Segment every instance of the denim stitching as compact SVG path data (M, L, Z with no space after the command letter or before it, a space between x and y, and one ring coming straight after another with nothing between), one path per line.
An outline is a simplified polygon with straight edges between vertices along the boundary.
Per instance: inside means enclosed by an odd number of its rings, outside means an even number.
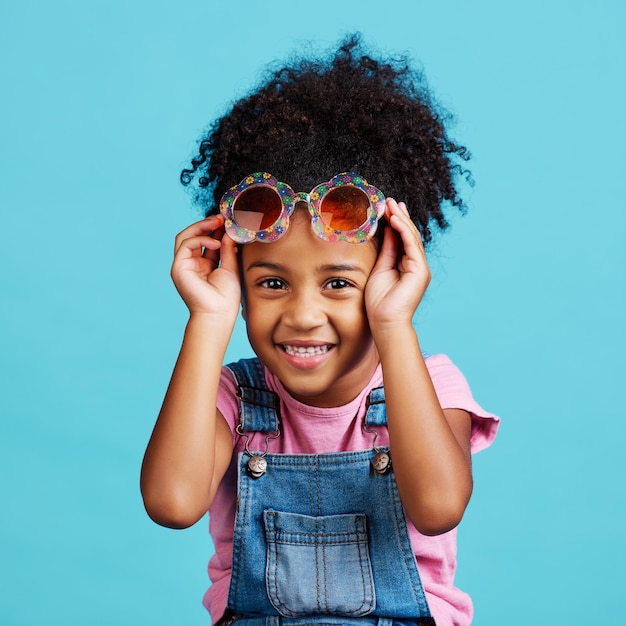
M314 465L315 471L315 487L316 491L315 492L317 496L317 509L316 514L317 516L321 515L321 490L320 483L319 464L319 460L316 456Z
M324 517L315 520L315 531L310 533L284 531L276 528L276 512L267 511L268 525L266 531L270 561L268 581L269 589L275 607L286 615L296 617L297 615L278 594L278 563L279 559L278 544L289 546L314 546L316 567L316 603L319 614L360 616L365 615L372 609L373 597L371 576L367 575L369 571L369 560L367 535L362 514L355 514L354 531L335 533L326 529ZM361 605L346 612L331 609L329 605L328 586L327 549L335 545L355 545L359 562L359 573L362 584ZM335 537L339 538L353 535L357 539L329 544L323 540ZM299 541L297 537L308 537L316 539L312 543L308 541Z
M334 541L328 541L333 539L335 535L321 533L318 535L314 533L296 533L302 537L309 537L314 538L318 537L326 541L312 541L298 540L296 537L292 538L288 538L279 533L268 533L268 538L280 545L289 545L312 546L321 545L323 544L327 546L347 546L362 543L366 540L361 537L356 538L352 540ZM280 539L276 536L280 534Z
M316 560L316 586L318 610L321 610L320 581L320 570L318 561L320 549L321 551L321 555L323 567L322 575L323 577L323 596L325 604L327 604L326 573L326 557L323 543L320 547L317 541L315 550ZM317 500L317 506L316 515L319 516L321 511L319 472L319 466L318 459L314 457L314 475L315 481L314 485L315 489L315 493ZM316 530L319 534L319 520L316 520Z
M278 549L275 543L268 546L268 549L272 551L270 562L271 572L270 570L272 595L270 596L276 603L276 608L279 612L284 605L284 604L278 594Z
M238 480L238 497L236 513L236 521L234 534L241 534L243 525L248 518L248 507L251 500L247 497L248 491L247 481L239 477ZM233 545L231 579L231 583L229 593L229 598L238 596L240 577L237 575L240 569L239 567L243 545L243 541L236 541L234 536ZM243 457L239 460L242 461Z
M353 465L358 464L364 460L369 460L372 454L371 448L366 450L356 451L345 453L335 453L325 454L324 465L341 466L349 467ZM282 467L297 466L301 464L303 459L307 459L309 466L318 466L316 455L302 454L295 454L269 453L266 458L272 458L273 464L277 467ZM388 451L388 446L383 446L378 449Z
M322 612L322 595L320 592L320 568L319 564L320 552L321 550L322 568L323 597L326 603L327 601L326 578L326 565L324 545L317 542L315 544L316 576L316 585L317 605L318 611ZM319 525L320 521L319 518L316 522L316 530L319 534Z
M273 432L278 430L280 421L280 401L278 395L269 389L266 382L263 367L258 359L241 359L240 361L227 365L237 384L237 395L239 399L239 420L245 430L257 430L261 432Z
M278 563L278 555L276 542L268 542L269 562L267 577L268 592L270 592L270 599L278 611L285 605L279 596L277 579ZM268 517L271 524L271 529L275 532L275 512L268 512Z
M359 615L364 615L368 613L372 610L372 603L374 594L372 588L373 580L366 580L366 570L368 570L369 560L369 554L364 554L364 550L367 546L366 542L360 540L357 544L357 548L359 559L363 593L363 599L361 605L357 610ZM358 532L362 532L363 528L359 531L359 527L365 525L363 519L359 517L356 518L355 523Z

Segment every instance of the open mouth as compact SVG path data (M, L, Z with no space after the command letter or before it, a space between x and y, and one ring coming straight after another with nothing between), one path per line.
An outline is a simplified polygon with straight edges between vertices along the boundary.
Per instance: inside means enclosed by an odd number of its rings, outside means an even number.
M322 355L327 353L331 347L330 345L322 345L302 347L283 344L281 347L288 355L298 357L304 357L304 358Z

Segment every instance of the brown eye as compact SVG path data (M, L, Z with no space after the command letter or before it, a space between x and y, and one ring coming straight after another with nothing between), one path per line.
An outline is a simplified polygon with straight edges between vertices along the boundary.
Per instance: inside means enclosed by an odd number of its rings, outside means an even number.
M270 278L262 281L260 284L263 287L274 290L285 289L285 284L282 280L275 278Z
M351 286L351 284L348 280L340 278L336 278L331 280L326 283L326 287L332 290L344 289Z

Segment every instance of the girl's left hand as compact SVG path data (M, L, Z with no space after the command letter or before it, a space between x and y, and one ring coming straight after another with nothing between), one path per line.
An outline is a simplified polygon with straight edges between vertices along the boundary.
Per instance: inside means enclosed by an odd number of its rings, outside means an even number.
M385 216L388 222L379 254L368 280L365 293L365 301L368 318L372 332L396 324L411 324L413 315L419 304L430 281L431 275L427 262L420 232L409 216L406 206L403 202L398 203L391 198L387 198L386 203Z

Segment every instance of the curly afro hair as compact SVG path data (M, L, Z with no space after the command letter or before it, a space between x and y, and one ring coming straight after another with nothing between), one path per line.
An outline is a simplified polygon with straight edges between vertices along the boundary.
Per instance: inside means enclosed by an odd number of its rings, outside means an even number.
M471 158L468 150L447 138L446 126L452 117L434 102L422 73L411 68L407 57L379 60L364 53L359 35L350 35L329 59L299 59L272 73L262 85L234 104L229 112L214 123L200 141L197 155L191 160L191 167L181 172L181 183L193 190L194 198L206 215L217 213L220 199L224 192L251 172L266 171L300 191L307 191L343 171L357 172L389 196L405 202L425 241L431 241L431 225L443 230L448 226L443 206L465 209L456 185L460 176L471 182L470 174L463 164Z

